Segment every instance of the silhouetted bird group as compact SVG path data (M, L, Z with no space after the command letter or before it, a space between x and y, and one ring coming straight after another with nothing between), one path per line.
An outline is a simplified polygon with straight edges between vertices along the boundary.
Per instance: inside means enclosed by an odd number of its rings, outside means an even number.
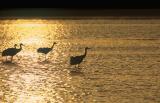
M25 46L21 43L18 45L21 47L17 48L16 49L17 45L16 43L14 46L14 48L10 48L6 49L2 52L2 57L6 56L6 62L7 60L7 56L11 56L11 60L10 60L12 63L13 57L14 56L22 50L22 46ZM86 56L87 54L87 50L91 48L86 47L85 50L84 54L79 56L71 56L70 59L70 65L75 65L76 68L76 66L79 67L79 65L83 60ZM48 47L38 48L37 51L39 53L45 54L45 61L46 59L46 55L53 50L54 45L58 43L54 42L52 46L50 48Z

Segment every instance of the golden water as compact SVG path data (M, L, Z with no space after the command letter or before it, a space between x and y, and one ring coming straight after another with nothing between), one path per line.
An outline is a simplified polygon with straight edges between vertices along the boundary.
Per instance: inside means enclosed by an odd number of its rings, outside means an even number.
M7 48L12 47L16 44L22 43L25 45L22 51L15 56L12 63L0 62L0 103L159 103L160 101L160 39L160 19L147 19L143 20L139 19L112 19L102 18L100 19L96 18L94 19L44 19L26 19L0 20L0 52ZM84 53L84 47L89 47L93 49L88 50L88 54L80 66L80 70L75 71L74 66L70 66L69 63L70 56L80 55ZM36 53L37 48L42 47L51 47L53 42L57 42L53 51L47 55L47 61L44 61L44 55ZM1 62L6 59L1 57Z

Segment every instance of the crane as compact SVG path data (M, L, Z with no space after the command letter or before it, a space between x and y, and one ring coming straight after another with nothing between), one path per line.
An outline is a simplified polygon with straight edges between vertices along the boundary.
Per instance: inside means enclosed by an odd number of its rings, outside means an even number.
M54 45L58 43L54 42L52 46L49 48L50 47L46 47L38 48L37 51L38 53L42 53L45 54L45 59L46 61L46 56L49 52L53 50Z
M7 56L11 56L11 63L13 59L14 54L15 55L22 50L22 48L23 44L21 42L20 44L20 48L16 49L18 48L16 48L17 44L14 45L14 48L10 48L6 49L2 52L2 57L5 56L6 56L6 62L7 60Z
M70 59L70 65L75 65L75 68L77 64L79 68L79 65L83 60L86 56L87 54L87 50L91 48L86 47L85 50L84 54L79 56L71 56Z

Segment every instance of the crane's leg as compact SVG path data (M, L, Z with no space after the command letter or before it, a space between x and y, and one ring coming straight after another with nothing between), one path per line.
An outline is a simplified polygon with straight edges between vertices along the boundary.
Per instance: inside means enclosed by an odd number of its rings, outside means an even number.
M45 62L46 60L46 54L45 56Z
M7 55L6 57L6 62L7 60Z
M38 59L40 59L40 54L38 52Z
M4 59L2 55L2 62L4 62Z
M13 56L11 56L11 63L13 59Z

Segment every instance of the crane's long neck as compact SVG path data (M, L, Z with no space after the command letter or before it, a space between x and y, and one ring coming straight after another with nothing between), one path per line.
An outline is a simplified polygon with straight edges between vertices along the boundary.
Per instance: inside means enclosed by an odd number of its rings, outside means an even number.
M21 44L19 49L16 50L21 51L22 50L22 46Z
M51 48L52 50L55 44L54 42L53 45L52 44Z
M84 58L87 54L87 49L85 48Z

